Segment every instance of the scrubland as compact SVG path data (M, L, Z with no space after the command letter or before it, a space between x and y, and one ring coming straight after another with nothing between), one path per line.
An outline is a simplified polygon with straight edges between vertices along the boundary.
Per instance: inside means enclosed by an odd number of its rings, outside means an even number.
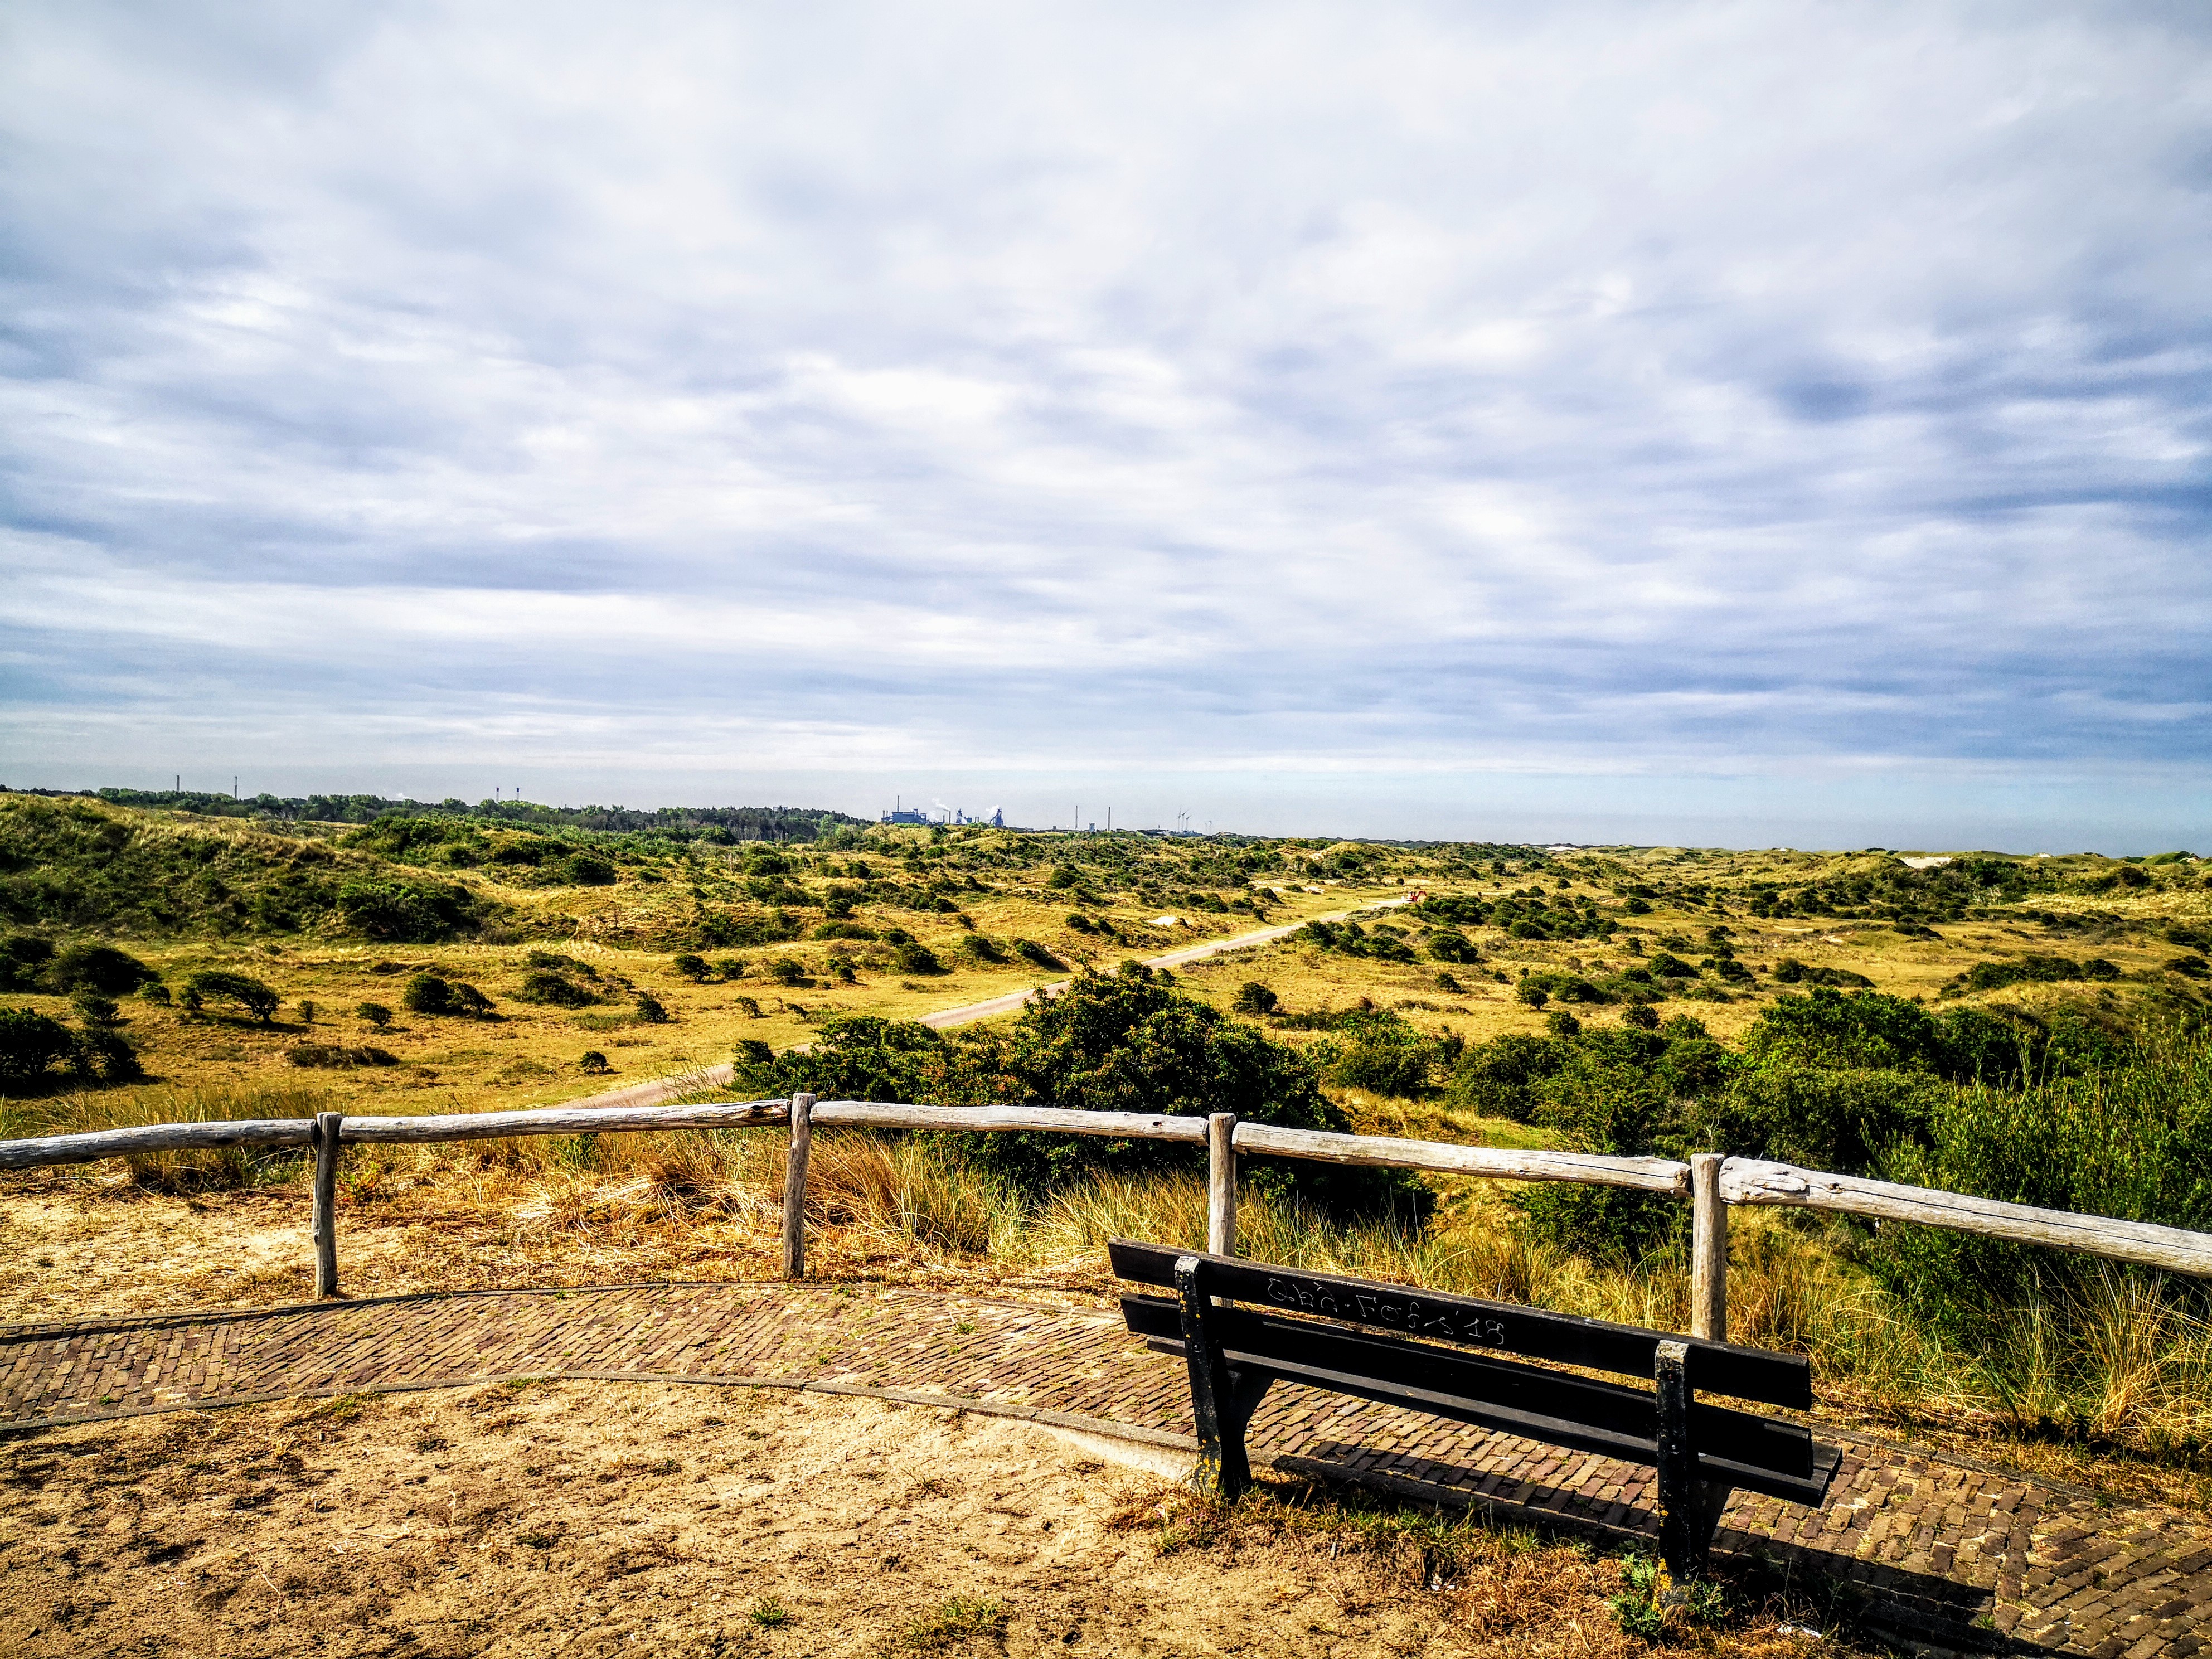
M1678 848L1552 849L838 828L805 847L537 832L471 823L256 826L0 797L0 904L56 963L89 940L125 951L171 994L116 994L111 1022L146 1075L102 1079L97 1052L14 1079L0 1127L15 1135L187 1117L465 1110L549 1103L735 1058L738 1098L789 1091L1210 1109L1476 1144L1748 1153L2183 1225L2212 1226L2212 1063L2205 1036L2206 868L2193 860L1725 852ZM1738 1212L1731 1264L1730 1335L1812 1357L1823 1419L2189 1509L2212 1505L2212 1348L2203 1286L2048 1253L1777 1212ZM781 1139L757 1131L570 1138L349 1151L341 1182L341 1254L348 1291L774 1276ZM817 1274L1091 1301L1108 1291L1103 1243L1116 1234L1200 1243L1204 1189L1190 1163L1109 1154L1057 1163L1036 1143L830 1133L818 1139L810 1191ZM1245 1186L1239 1249L1260 1257L1680 1329L1687 1321L1680 1206L1438 1178L1339 1188L1261 1168ZM295 1157L228 1152L24 1174L0 1187L0 1306L14 1319L307 1299L304 1166ZM1119 965L1201 940L1392 901L1413 902L1158 974ZM941 1037L914 1018L1074 973L1066 1002ZM35 962L0 1004L89 1032L84 1002ZM207 972L252 978L279 1000L270 1018L186 988ZM139 842L173 889L157 908L113 893ZM423 980L473 988L485 1008L408 1009Z

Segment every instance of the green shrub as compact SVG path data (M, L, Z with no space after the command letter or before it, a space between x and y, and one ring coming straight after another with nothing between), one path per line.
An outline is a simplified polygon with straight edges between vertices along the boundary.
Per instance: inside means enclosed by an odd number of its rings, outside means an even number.
M1515 994L1517 1000L1530 1008L1540 1010L1549 1001L1550 992L1543 982L1533 975L1521 980L1516 987Z
M387 1006L373 1001L365 1001L358 1005L355 1012L356 1016L380 1031L388 1026L392 1018L392 1012Z
M1066 964L1042 945L1026 939L1015 939L1011 945L1014 954L1035 966L1052 971L1064 971Z
M570 1008L589 1006L599 1000L597 995L556 970L542 968L527 975L517 994L518 1000L532 1004Z
M580 1056L579 1064L580 1069L588 1074L604 1074L609 1073L611 1068L605 1054L597 1050L586 1050Z
M1511 1034L1468 1046L1456 1067L1449 1093L1453 1102L1484 1115L1524 1121L1530 1116L1537 1100L1536 1085L1558 1073L1566 1061L1562 1045L1545 1038Z
M1232 1012L1250 1017L1260 1018L1273 1013L1279 1006L1279 997L1272 988L1259 981L1247 981L1241 985L1232 1004Z
M1014 1100L1081 1109L1196 1115L1233 1110L1240 1118L1303 1128L1348 1132L1350 1121L1322 1095L1307 1059L1245 1024L1175 990L1164 976L1133 962L1112 976L1080 970L1060 998L1031 1000L1009 1027L966 1029L950 1038L919 1024L846 1015L824 1018L809 1050L749 1063L741 1053L737 1088L757 1097L804 1091L830 1097L972 1104ZM960 1138L951 1150L984 1170L1033 1191L1049 1188L1092 1170L1194 1167L1195 1149L1157 1141L1015 1133ZM1323 1203L1423 1205L1425 1190L1399 1173L1258 1158L1250 1176L1263 1190L1298 1192Z
M909 939L894 947L894 964L900 973L919 976L939 975L950 972L933 951L918 942Z
M2016 1090L1975 1086L1946 1091L1929 1116L1923 1139L1895 1146L1876 1165L1883 1178L2045 1207L2191 1229L2212 1230L2212 1042L2204 1034L2167 1031L2128 1045L2114 1065ZM1887 1224L1863 1250L1868 1266L1923 1319L2002 1366L2014 1328L2030 1308L2063 1323L2073 1322L2105 1279L2123 1273L2148 1281L2154 1275L2065 1253L1929 1228ZM2198 1320L2212 1310L2212 1294L2194 1282L2185 1291Z
M156 981L143 988L139 994L142 999L150 1005L165 1007L172 1006L173 1000L173 995L167 986Z
M51 943L34 935L16 933L0 944L0 991L30 991L37 988L41 976L55 953Z
M1565 1009L1554 1009L1547 1018L1547 1030L1552 1037L1563 1039L1573 1037L1581 1034L1583 1028L1582 1024L1575 1015Z
M72 1000L80 1018L88 1026L100 1028L114 1027L121 1023L121 1013L118 1004L111 999L89 991L79 991Z
M1430 1058L1424 1045L1378 1041L1355 1042L1340 1054L1328 1069L1332 1080L1342 1085L1392 1097L1412 1097L1426 1092L1430 1080Z
M58 992L86 990L109 995L125 994L159 977L149 966L118 949L106 945L69 946L53 958L44 972L46 984Z
M463 981L448 981L453 1012L474 1017L483 1017L491 1013L494 1006L491 1000L472 985Z
M991 963L1003 963L1006 954L984 934L972 933L962 936L956 946L961 955L975 962Z
M1425 941L1425 948L1431 960L1445 963L1467 964L1480 962L1480 957L1478 949L1462 934L1455 931L1446 929L1431 933Z
M792 958L783 957L769 963L767 971L769 978L777 983L787 987L798 987L811 983L804 963Z
M49 1017L27 1008L0 1008L0 1079L23 1081L39 1078L57 1062L74 1054L76 1042L66 1028Z
M440 1015L457 1012L452 986L442 977L427 972L412 975L404 988L401 1000L403 1007L411 1012L430 1015Z
M433 942L474 929L479 921L479 904L474 895L465 887L397 880L354 880L340 885L337 896L337 908L348 929L374 940L398 943Z
M641 993L636 999L635 1006L637 1016L644 1024L667 1024L670 1018L664 1005L650 994Z
M1648 1004L1638 1003L1624 1009L1621 1018L1624 1024L1645 1030L1657 1030L1661 1023L1657 1011Z
M574 885L600 886L616 884L618 873L611 862L597 854L583 852L573 854L565 861L564 872L567 881Z
M77 1067L109 1085L141 1081L146 1075L134 1045L118 1031L96 1028L79 1035L76 1042Z
M1775 964L1772 977L1778 982L1838 988L1872 988L1873 981L1865 975L1846 969L1826 967L1811 967L1793 957L1784 957Z
M673 957L671 965L675 971L684 977L696 982L705 980L709 973L708 965L703 957L693 953L684 953Z
M297 1067L314 1069L343 1069L390 1066L398 1063L395 1056L384 1049L372 1046L350 1046L340 1044L301 1043L286 1051L287 1062Z
M278 994L263 982L246 975L224 970L204 970L192 974L186 981L186 995L196 1007L212 999L231 1001L264 1024L268 1023L282 1002Z

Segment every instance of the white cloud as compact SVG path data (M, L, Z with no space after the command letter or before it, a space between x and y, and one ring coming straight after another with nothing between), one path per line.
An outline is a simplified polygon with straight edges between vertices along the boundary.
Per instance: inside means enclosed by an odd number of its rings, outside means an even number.
M94 764L111 717L197 743L208 699L356 713L364 764L436 742L559 764L592 731L616 753L708 753L748 721L820 762L1301 770L1744 767L1780 776L1828 757L2037 767L2067 759L2136 764L2147 813L2178 750L2204 757L2209 252L2201 233L2212 56L2188 15L1954 8L1077 8L835 6L778 15L672 3L632 8L397 5L315 18L283 10L21 6L0 68L9 226L0 424L13 530L0 629L15 760ZM481 700L521 696L521 725L486 727Z

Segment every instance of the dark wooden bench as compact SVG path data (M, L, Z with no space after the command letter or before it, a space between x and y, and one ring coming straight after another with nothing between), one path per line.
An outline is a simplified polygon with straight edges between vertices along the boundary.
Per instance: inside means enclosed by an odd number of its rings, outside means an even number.
M1127 1328L1187 1362L1201 1455L1192 1480L1203 1490L1231 1502L1250 1485L1244 1430L1268 1388L1279 1378L1656 1468L1662 1556L1676 1578L1702 1577L1711 1539L1729 1492L1735 1488L1817 1505L1833 1478L1840 1455L1799 1425L1700 1401L1701 1392L1780 1407L1809 1408L1813 1396L1805 1358L1504 1304L1327 1275L1117 1239L1109 1257L1122 1279L1173 1289L1175 1297L1123 1296ZM1504 1358L1507 1354L1650 1380L1655 1388L1633 1388Z

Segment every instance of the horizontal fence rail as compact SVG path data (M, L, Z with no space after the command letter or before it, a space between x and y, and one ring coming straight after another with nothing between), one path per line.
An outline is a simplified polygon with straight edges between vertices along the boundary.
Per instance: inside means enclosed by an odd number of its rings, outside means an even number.
M1396 1138L1296 1130L1242 1121L1234 1127L1233 1146L1239 1152L1347 1164L1406 1168L1495 1178L1613 1185L1660 1193L1687 1194L1690 1166L1666 1159L1478 1147Z
M794 1097L738 1103L675 1103L684 1094L727 1085L726 1066L566 1105L513 1111L409 1117L343 1115L156 1125L0 1141L0 1171L158 1153L234 1147L308 1148L316 1160L312 1224L318 1295L337 1295L335 1173L343 1145L419 1144L516 1137L787 1127L782 1231L786 1276L804 1278L805 1176L815 1127L943 1132L1047 1133L1171 1142L1208 1149L1208 1249L1234 1255L1238 1159L1253 1156L1417 1170L1477 1178L1609 1185L1687 1199L1692 1203L1692 1334L1725 1340L1728 1211L1734 1206L1793 1206L1938 1227L2212 1278L2212 1233L2085 1215L1798 1168L1769 1161L1701 1153L1691 1161L1471 1146L1393 1137L1304 1131L1238 1120L1233 1115L1098 1112L1038 1106L951 1107Z
M1936 1226L2015 1242L2051 1246L2198 1275L2212 1276L2212 1234L2161 1225L2084 1215L1942 1191L1800 1169L1786 1164L1730 1157L1720 1165L1719 1196L1729 1204L1795 1206Z

